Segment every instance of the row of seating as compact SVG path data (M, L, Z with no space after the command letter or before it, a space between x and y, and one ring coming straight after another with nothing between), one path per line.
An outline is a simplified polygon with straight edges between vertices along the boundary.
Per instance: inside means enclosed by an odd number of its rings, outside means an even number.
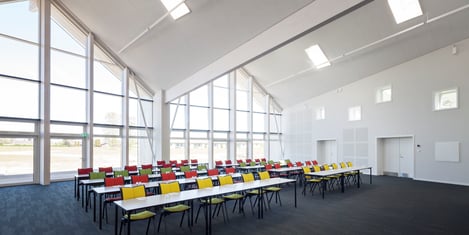
M335 187L340 185L340 178L345 176L346 185L356 184L358 179L357 174L359 173L354 171L345 173L344 175L332 175L327 177L315 178L311 176L305 174L311 172L311 167L303 167L304 183L303 193L305 196L307 187L309 184L311 194L313 195L315 189L318 188L321 193L322 188L320 186L321 183L326 183L328 189L334 189ZM313 166L313 172L332 170L330 169L340 169L336 162L331 164L323 164L322 166L316 165ZM339 162L340 168L345 168L353 166L352 162Z

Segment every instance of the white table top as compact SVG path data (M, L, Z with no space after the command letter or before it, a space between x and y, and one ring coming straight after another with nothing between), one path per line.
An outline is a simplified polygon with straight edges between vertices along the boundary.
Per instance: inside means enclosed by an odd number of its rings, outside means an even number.
M282 172L297 171L302 170L302 167L289 167L285 168L271 169L267 170L270 172Z
M371 169L371 166L364 166L362 167L351 167L335 169L331 170L315 172L305 173L305 175L317 176L322 177L328 176L336 174L341 174L353 171L356 171L366 169Z
M196 199L209 197L241 191L249 190L281 184L296 182L292 179L274 178L270 179L262 180L251 181L253 182L238 183L230 185L217 186L210 188L198 189L182 191L177 193L163 194L156 195L132 199L126 200L115 201L114 203L126 211L150 207L191 200Z

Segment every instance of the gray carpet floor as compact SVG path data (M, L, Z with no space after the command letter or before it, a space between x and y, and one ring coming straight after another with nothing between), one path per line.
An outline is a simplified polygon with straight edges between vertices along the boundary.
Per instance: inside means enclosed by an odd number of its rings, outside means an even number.
M338 190L327 192L324 200L318 193L301 196L301 187L298 187L298 208L294 208L293 199L293 185L285 186L281 193L283 205L272 204L271 209L266 211L261 221L251 214L248 202L245 206L246 215L231 213L231 201L229 205L229 222L225 223L221 214L213 220L213 234L231 235L250 234L356 234L469 234L469 187L454 185L425 182L386 176L373 176L373 184L369 184L366 176L360 189L355 186L347 187L344 194ZM0 188L0 235L43 234L114 234L114 208L109 210L110 219L109 224L104 224L103 229L99 231L98 224L94 223L91 211L86 212L73 196L73 181L53 183L47 186L33 185ZM179 228L180 215L169 215L164 221L160 234L204 234L205 230L203 216L190 232L186 224ZM132 234L144 234L146 222L137 222L132 225ZM150 228L150 234L156 234L157 220Z

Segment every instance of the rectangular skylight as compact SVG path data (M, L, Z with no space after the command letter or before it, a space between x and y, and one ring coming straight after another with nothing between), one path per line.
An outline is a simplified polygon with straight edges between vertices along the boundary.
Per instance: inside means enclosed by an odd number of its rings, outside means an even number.
M312 62L317 69L323 68L331 65L328 59L325 55L319 45L317 44L305 49L305 51Z
M175 20L191 12L190 11L190 10L185 3L179 4L184 1L182 0L161 0L161 1L167 10L171 12L170 13L174 20Z
M419 1L420 0L388 0L388 3L395 19L396 23L399 24L406 21L419 16L423 14L422 11Z

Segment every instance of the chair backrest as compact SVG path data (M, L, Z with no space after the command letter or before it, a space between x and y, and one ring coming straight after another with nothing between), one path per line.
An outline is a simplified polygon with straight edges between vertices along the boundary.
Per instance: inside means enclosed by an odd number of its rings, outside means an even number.
M260 162L260 159L255 159L255 162Z
M172 168L170 167L164 167L160 168L160 170L161 174L166 173L172 172Z
M209 169L208 171L207 169L207 174L208 176L212 176L219 175L219 173L218 169Z
M329 164L325 163L327 164L323 164L324 170L330 170Z
M170 193L180 192L180 186L178 181L172 181L174 182L163 183L159 184L160 188L161 194L165 194Z
M183 172L187 172L191 170L190 167L191 166L182 165L184 166L180 166L180 171Z
M153 169L153 165L151 164L142 164L141 167L141 169Z
M198 188L200 189L213 187L213 183L211 178L199 178L195 181L197 181Z
M261 172L258 172L258 173L260 180L270 179L270 175L269 172L265 171Z
M89 178L90 180L99 179L105 179L106 177L106 172L90 172L89 174Z
M281 167L282 166L278 163L275 163L274 165L275 169L280 169Z
M242 174L243 182L249 182L254 181L254 175L251 173L244 173L246 174Z
M332 163L332 168L334 169L338 169L338 165L336 163Z
M93 172L93 168L78 168L78 175L89 175L90 172Z
M288 162L287 165L289 168L294 166L293 165L291 162L290 162Z
M291 160L290 159L286 159L285 162L287 164L291 163Z
M179 167L179 169L182 165L183 166L185 165L183 163L177 163L176 162L175 167Z
M344 162L340 162L341 169L342 168L346 168L347 166Z
M172 168L172 164L170 163L166 163L162 165L162 168Z
M175 180L176 178L176 176L174 172L170 172L166 173L162 173L161 175L161 179L164 181L169 180Z
M353 167L353 166L352 162L348 161L347 164L348 167Z
M99 167L98 170L100 172L110 173L113 172L113 168L111 167Z
M128 170L117 170L119 171L114 171L114 177L118 177L125 176L123 177L129 176L129 174Z
M306 166L307 167L302 167L304 173L310 173L311 171L310 167Z
M268 164L272 164L271 165L275 163L273 160L270 160L269 159Z
M256 164L256 162L252 161L248 164L250 164L250 166L255 166Z
M198 160L196 159L192 159L190 160L192 164L197 164L198 162Z
M313 166L314 172L318 172L322 170L321 169L320 166L316 165Z
M190 160L185 159L180 161L182 162L181 163L184 165L188 165L189 161Z
M172 166L177 164L177 160L170 160L169 162Z
M260 164L260 165L265 166L267 163L265 161L261 161Z
M124 169L128 171L137 171L138 169L136 165L132 165L130 166L125 166Z
M305 161L305 165L307 166L311 166L312 165L311 161Z
M267 164L265 165L264 166L266 170L272 169L272 165L271 164Z
M151 168L146 168L148 169L140 169L139 171L139 175L149 175L153 173Z
M119 185L124 185L124 177L114 177L116 178L107 177L109 178L105 178L104 181L105 186L107 187Z
M266 158L261 158L261 160L260 158L261 162L266 162Z
M134 175L132 176L131 177L131 183L134 184L141 183L145 183L149 182L149 178L148 175Z
M232 164L232 161L230 160L225 160L225 164Z
M198 165L197 168L197 170L202 171L203 170L207 170L207 169L206 165Z
M314 160L312 161L313 165L319 165L317 161L318 160Z
M224 185L233 184L233 180L231 175L227 175L223 176L218 176L218 179L220 186Z
M226 174L230 174L235 173L235 168L231 167L227 168L225 168L225 172Z
M219 160L217 160L216 162L215 160L215 165L223 165L223 161Z
M161 166L167 163L163 160L158 160L157 162L157 166Z
M297 161L296 164L297 167L299 167L303 166L303 163L299 161Z
M239 159L237 160L236 160L238 164L240 164L244 161L243 160Z
M184 172L185 176L185 178L194 178L198 176L197 171L193 170L195 171L192 171Z
M246 163L249 163L253 161L250 159L246 159Z
M146 196L146 191L144 186L142 185L138 185L140 186L128 187L121 187L121 191L122 199L125 200L137 198Z

